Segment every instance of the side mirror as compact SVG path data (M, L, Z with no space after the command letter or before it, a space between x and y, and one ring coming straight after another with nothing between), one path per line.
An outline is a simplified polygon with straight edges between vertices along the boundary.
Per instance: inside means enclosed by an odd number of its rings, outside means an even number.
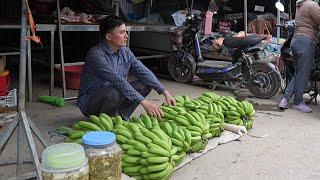
M284 6L281 2L277 2L276 1L275 6L280 12L284 12L285 8L284 10Z

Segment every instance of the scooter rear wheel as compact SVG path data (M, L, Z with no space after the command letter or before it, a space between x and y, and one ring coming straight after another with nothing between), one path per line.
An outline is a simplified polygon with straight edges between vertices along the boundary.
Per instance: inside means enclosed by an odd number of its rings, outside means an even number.
M177 51L178 52L174 52L169 58L168 63L168 70L171 77L176 81L181 83L185 83L191 81L196 71L196 63L193 56L187 52Z
M252 84L248 87L249 91L254 95L259 98L266 99L270 98L277 94L280 88L281 82L279 75L275 70L268 66L268 64L264 63L254 63L252 66L253 71L254 75L253 80Z

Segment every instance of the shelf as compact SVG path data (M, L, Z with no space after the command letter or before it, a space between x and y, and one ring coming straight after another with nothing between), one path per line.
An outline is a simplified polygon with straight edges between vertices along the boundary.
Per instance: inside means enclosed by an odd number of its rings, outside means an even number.
M20 50L16 48L8 47L4 46L0 46L0 56L16 55L19 55L20 54Z

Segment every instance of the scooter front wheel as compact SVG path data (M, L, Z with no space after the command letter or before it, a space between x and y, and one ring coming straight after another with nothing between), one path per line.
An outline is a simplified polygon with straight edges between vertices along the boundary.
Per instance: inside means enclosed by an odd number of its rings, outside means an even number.
M168 70L170 75L174 80L178 82L185 83L191 81L196 71L196 63L193 56L190 54L186 52L180 51L176 51L169 57L168 64Z

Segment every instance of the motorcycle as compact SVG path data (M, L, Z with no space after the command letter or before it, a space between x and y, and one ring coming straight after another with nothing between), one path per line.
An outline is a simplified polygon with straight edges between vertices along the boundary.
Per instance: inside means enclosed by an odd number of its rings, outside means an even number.
M290 46L292 38L293 38L295 27L295 21L293 20L285 22L285 25L278 25L279 27L283 27L287 32L287 38L283 44L280 50L279 67L278 67L280 71L281 75L285 82L284 86L281 87L281 91L284 91L286 87L289 83L293 76L295 71L293 59L293 55L292 50Z
M217 58L209 60L207 59L203 59L198 36L200 30L201 18L191 13L192 8L188 8L188 13L186 17L186 21L184 27L178 28L172 32L172 43L174 47L174 52L170 57L168 61L168 70L170 75L175 81L184 83L191 81L194 75L196 75L204 81L216 84L218 82L237 83L241 86L247 87L252 94L259 98L264 98L264 99L273 97L280 89L281 78L280 73L273 64L262 60L257 62L256 55L262 52L264 49L259 45L263 39L262 37L258 36L234 37L226 37L223 42L223 45L228 48L233 50L231 57L231 61Z

